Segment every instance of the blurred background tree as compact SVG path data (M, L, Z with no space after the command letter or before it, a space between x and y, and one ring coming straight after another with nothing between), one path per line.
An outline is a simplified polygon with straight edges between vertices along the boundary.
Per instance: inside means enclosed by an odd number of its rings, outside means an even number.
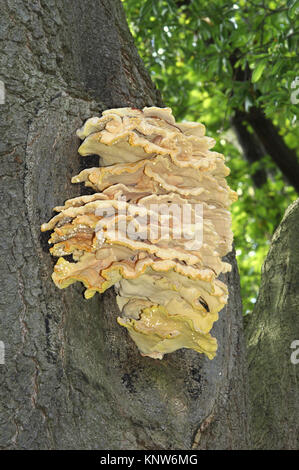
M207 133L217 139L215 150L224 154L231 171L229 182L232 188L238 192L239 200L232 207L235 244L240 271L244 314L250 313L256 300L260 282L261 265L267 253L272 235L288 205L299 195L299 171L298 148L299 129L296 118L299 108L299 66L297 58L299 31L299 0L278 1L248 0L231 1L227 0L123 0L131 30L140 54L163 96L165 104L171 107L177 119L199 121L207 126Z

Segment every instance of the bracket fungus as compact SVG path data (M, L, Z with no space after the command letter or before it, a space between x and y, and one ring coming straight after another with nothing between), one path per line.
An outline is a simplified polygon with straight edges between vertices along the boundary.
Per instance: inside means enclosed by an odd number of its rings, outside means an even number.
M219 274L230 270L231 266L221 260L232 248L231 218L228 206L236 199L236 193L229 188L226 181L229 170L225 165L223 155L210 150L216 142L205 135L205 128L202 124L190 122L176 123L170 108L149 107L142 110L127 108L105 110L101 117L89 118L77 134L83 142L78 150L81 155L100 155L100 167L85 169L71 180L75 183L83 182L94 190L94 194L77 197L54 209L58 214L41 227L42 231L53 230L49 243L53 244L50 253L59 258L52 276L54 283L62 289L79 280L86 286L85 297L90 298L97 292L102 293L111 286L115 287L120 315L116 321L125 327L143 355L161 359L163 355L181 348L190 348L205 354L211 359L216 355L217 341L209 334L219 312L227 302L228 293L226 285L218 279ZM72 255L73 263L64 259L65 255Z

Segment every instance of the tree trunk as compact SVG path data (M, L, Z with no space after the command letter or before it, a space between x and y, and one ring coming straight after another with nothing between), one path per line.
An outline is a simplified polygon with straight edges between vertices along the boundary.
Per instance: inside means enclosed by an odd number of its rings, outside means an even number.
M1 197L2 203L1 280L2 290L0 322L0 339L5 345L5 364L1 366L1 388L0 449L136 449L245 448L247 444L246 377L244 358L239 280L234 253L228 255L234 271L226 276L230 292L229 302L212 331L220 343L217 357L212 361L193 351L181 350L167 356L161 361L142 357L124 329L115 322L118 311L113 290L87 301L82 296L83 288L78 284L62 291L58 290L50 280L54 262L48 251L47 236L40 234L40 224L50 218L54 206L80 194L79 185L71 185L70 178L79 171L82 164L77 153L78 143L75 132L85 119L107 108L129 106L162 105L161 100L141 62L132 41L121 4L118 0L31 0L7 0L1 10L1 36L0 77L6 88L6 102L1 106Z
M299 302L298 280L299 276L299 240L298 235L299 199L288 208L280 225L274 234L270 250L262 270L262 282L259 297L253 313L250 317L246 330L248 349L250 388L250 393L252 413L252 435L254 448L261 449L299 449L299 427L298 423L299 405L298 385L299 381L299 324L298 320Z

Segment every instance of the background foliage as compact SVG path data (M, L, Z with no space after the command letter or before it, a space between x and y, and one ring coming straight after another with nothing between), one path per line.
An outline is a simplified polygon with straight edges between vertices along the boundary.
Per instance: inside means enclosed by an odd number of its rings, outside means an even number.
M258 293L261 266L267 252L272 235L286 208L298 195L266 151L258 161L249 163L243 156L243 151L232 128L232 118L238 110L247 113L257 106L274 123L289 149L297 149L299 130L296 117L298 113L299 105L291 103L292 83L299 75L299 65L297 59L299 27L299 0L286 1L244 0L235 1L221 0L195 0L191 1L159 0L123 0L130 27L140 53L157 86L162 93L165 104L171 107L177 119L199 121L207 125L207 134L217 138L216 150L224 154L231 171L229 183L238 193L239 199L232 208L235 243L240 271L244 313L250 313ZM266 180L262 186L255 186L253 175L260 170L266 173ZM253 133L250 123L246 125L247 132Z

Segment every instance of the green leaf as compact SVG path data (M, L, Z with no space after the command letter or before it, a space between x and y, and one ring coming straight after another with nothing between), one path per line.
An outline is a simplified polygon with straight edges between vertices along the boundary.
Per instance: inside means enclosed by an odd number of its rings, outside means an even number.
M147 0L143 5L140 10L140 19L144 18L142 17L147 17L151 12L153 8L153 0Z
M252 83L254 83L258 82L262 75L267 63L263 61L260 61L257 66L254 70L252 76Z
M293 0L288 2L288 14L290 18L294 18L298 13L299 8L299 4L298 0Z

